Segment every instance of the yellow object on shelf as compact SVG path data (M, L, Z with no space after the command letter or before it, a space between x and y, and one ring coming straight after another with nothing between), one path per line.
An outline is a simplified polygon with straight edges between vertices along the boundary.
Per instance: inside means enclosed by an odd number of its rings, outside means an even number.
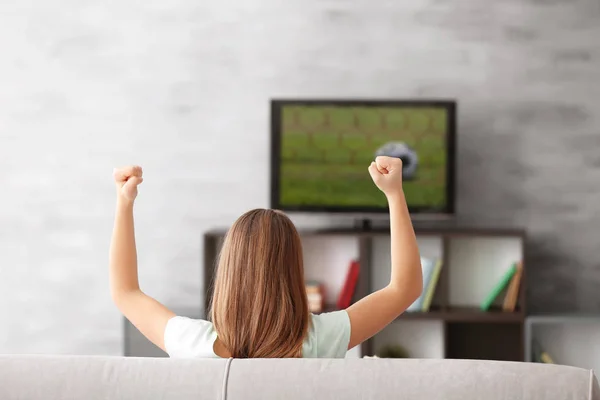
M554 362L553 360L547 352L542 352L540 355L540 359L543 363L554 364Z

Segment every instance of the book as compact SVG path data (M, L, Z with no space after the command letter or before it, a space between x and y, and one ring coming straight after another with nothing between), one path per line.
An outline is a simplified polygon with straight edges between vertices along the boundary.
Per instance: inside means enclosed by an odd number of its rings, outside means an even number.
M517 268L517 263L513 263L509 268L503 275L500 280L484 300L480 307L482 311L487 311L491 306L495 300L506 287L516 272Z
M554 361L547 352L543 351L542 351L540 355L540 361L543 363L552 364L556 363Z
M517 263L517 269L510 283L506 293L503 305L503 311L514 312L518 300L519 290L523 269L522 262Z
M305 287L309 310L310 312L317 313L324 311L325 293L325 289L324 285L318 282L310 281L305 284Z
M425 312L429 311L435 292L437 285L440 276L443 263L440 258L435 265L434 270L433 268L432 276L426 290L424 285L425 297L422 306L422 311Z
M551 357L548 352L543 349L538 341L534 339L533 341L532 339L532 360L533 362L542 363L553 364L555 363L553 359Z
M421 261L423 285L424 290L420 296L408 307L406 311L409 312L421 311L423 302L425 295L425 289L429 284L434 268L434 261L427 258L421 257Z
M360 269L359 264L355 259L350 264L344 285L340 294L336 305L338 309L342 310L347 308L351 305L356 286L358 281L359 273Z
M313 284L311 283L306 285L306 290L307 294L321 293L321 285L319 284Z
M306 292L309 293L321 293L323 287L322 283L321 283L317 281L307 281L305 284Z

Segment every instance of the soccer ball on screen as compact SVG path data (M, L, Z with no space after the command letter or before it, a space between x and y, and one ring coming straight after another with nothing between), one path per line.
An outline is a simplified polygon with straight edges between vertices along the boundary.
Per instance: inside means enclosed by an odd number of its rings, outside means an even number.
M403 142L388 142L376 150L375 156L384 156L393 157L401 159L403 164L402 173L404 180L410 180L415 179L418 165L418 156L415 150Z

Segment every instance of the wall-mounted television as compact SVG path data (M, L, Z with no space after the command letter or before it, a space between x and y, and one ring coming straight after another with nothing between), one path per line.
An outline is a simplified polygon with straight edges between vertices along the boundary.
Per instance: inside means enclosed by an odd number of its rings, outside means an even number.
M454 214L456 102L452 100L332 100L315 99L273 99L271 105L271 208L292 212L373 213L389 212L385 195L373 183L366 167L380 154L403 159L404 190L410 212L414 214Z

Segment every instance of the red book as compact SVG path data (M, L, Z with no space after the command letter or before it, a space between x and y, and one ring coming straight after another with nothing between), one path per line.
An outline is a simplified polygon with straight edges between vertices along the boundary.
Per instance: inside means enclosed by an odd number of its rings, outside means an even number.
M339 297L337 304L337 308L341 310L345 309L351 305L359 274L359 264L357 261L353 260L350 265L345 282Z

